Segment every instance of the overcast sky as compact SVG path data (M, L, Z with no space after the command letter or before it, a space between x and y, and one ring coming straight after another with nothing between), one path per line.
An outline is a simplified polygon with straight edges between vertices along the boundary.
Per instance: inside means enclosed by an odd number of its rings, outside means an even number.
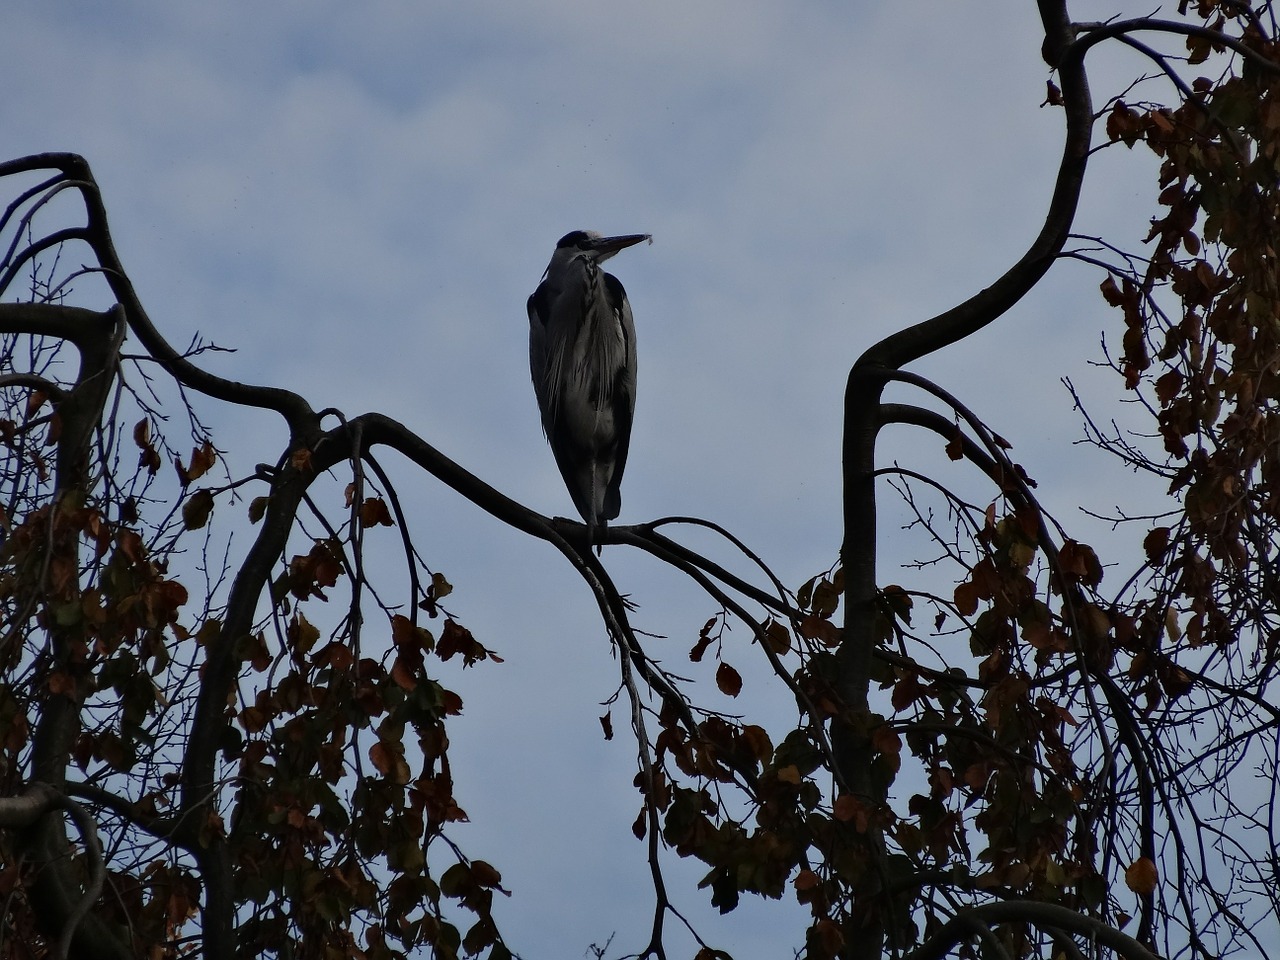
M986 286L1019 255L1040 226L1061 139L1062 112L1043 107L1046 74L1033 2L938 4L649 0L645 3L529 2L8 2L0 42L4 154L65 150L86 155L101 183L121 257L159 330L179 346L198 333L240 352L208 359L211 369L236 379L291 387L320 407L389 413L506 493L547 514L573 513L541 431L528 374L525 305L559 236L576 227L654 236L610 262L633 300L639 346L639 398L620 523L688 513L722 522L767 558L792 587L833 563L839 542L839 407L847 369L865 346ZM444 677L467 701L454 735L459 799L475 821L460 833L468 852L497 864L513 894L498 914L510 943L528 957L576 957L617 930L616 947L641 947L650 916L643 846L631 838L634 752L624 737L605 745L596 719L617 678L589 593L548 546L527 542L428 479L399 469L425 556L455 583L454 611L507 662ZM1118 395L1113 379L1087 367L1105 327L1118 341L1117 322L1097 295L1097 273L1066 263L998 325L918 368L962 396L1006 437L1059 514L1074 523L1077 502L1107 509L1117 484L1071 446L1081 432L1059 377L1073 375L1104 402ZM672 638L652 641L652 652L707 684L684 655L713 608L652 563L612 547L604 561L639 606L637 626ZM1099 157L1080 225L1136 244L1149 216L1149 159L1118 149ZM736 955L783 956L799 941L800 911L745 906L709 932ZM284 433L270 420L210 411L217 439L249 464L276 459ZM935 439L910 433L886 438L885 456L938 458ZM702 871L676 862L669 869L684 904L707 896L678 886ZM1118 12L1094 0L1072 11L1081 20ZM748 682L751 707L778 695ZM901 514L886 508L887 554ZM1120 87L1094 84L1098 103Z

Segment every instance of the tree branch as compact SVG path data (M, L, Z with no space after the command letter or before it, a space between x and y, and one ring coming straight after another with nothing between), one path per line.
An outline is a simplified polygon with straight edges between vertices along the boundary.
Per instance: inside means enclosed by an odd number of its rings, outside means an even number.
M1003 923L1024 923L1033 925L1056 936L1065 933L1083 937L1110 949L1126 960L1161 960L1158 956L1134 939L1097 920L1055 904L1027 901L1000 901L965 909L919 947L905 956L904 960L943 960L973 933L975 922L987 928Z
M106 924L89 912L101 895L105 881L105 865L95 823L84 808L49 783L31 782L21 796L0 798L0 828L32 834L46 833L41 827L55 810L66 811L80 832L90 880L82 891L72 879L64 852L55 870L46 862L39 871L33 889L34 900L46 914L43 918L45 929L58 931L52 955L63 960L73 955L94 960L130 960L133 955ZM66 831L56 831L64 837Z

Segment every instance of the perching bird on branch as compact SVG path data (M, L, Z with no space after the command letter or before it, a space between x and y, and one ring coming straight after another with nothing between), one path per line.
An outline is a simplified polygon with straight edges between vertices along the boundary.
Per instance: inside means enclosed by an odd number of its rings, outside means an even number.
M571 231L558 242L541 283L528 300L531 372L545 433L574 503L587 526L588 546L594 541L595 532L620 513L620 485L627 457L635 400L636 372L635 333L630 305L621 283L599 265L624 248L651 238L647 235L604 237L594 231Z

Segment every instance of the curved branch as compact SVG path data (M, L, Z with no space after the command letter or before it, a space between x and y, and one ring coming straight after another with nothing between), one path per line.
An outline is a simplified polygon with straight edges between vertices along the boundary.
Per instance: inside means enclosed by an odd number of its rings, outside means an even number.
M0 829L18 830L27 833L37 833L36 827L55 810L65 811L80 833L88 867L89 881L78 896L62 871L39 870L33 892L38 906L47 913L47 928L60 930L52 952L53 956L64 959L71 956L73 946L77 957L102 958L106 960L126 960L133 955L107 926L89 912L102 894L106 873L102 850L95 823L84 808L52 785L33 781L20 796L0 798Z
M1111 950L1126 960L1161 960L1137 940L1101 922L1060 905L1029 901L1001 901L968 908L951 920L918 948L905 956L904 960L942 960L973 933L975 922L987 927L1004 923L1027 923L1044 930L1052 935L1064 933L1084 937Z
M64 229L42 237L37 241L23 248L19 257L11 263L7 270L0 277L0 292L7 291L11 283L16 279L22 268L40 255L44 251L74 240L90 242L90 236L85 228L77 227Z
M373 446L383 445L396 450L474 504L508 525L552 544L567 558L591 588L610 634L620 645L648 684L679 712L691 732L696 735L696 725L686 703L662 676L655 672L629 627L622 598L595 557L585 556L564 533L572 532L575 542L586 543L585 525L571 521L549 519L505 495L449 458L396 420L379 413L365 413L325 434L312 452L312 467L317 474L351 455L361 455Z
M64 788L66 795L78 797L100 806L157 839L170 843L191 853L195 852L180 835L181 821L179 817L162 817L143 814L133 802L95 785L84 782L68 781Z
M660 526L675 524L683 524L702 527L713 531L728 541L746 557L749 561L763 572L772 584L780 601L785 607L787 594L790 592L764 561L761 556L747 547L743 541L718 523L695 517L674 516L661 518L648 524L650 529L655 529ZM707 569L716 565L708 563Z
M656 556L674 557L705 572L731 589L775 612L792 619L798 619L801 613L786 600L786 588L758 557L750 551L736 538L715 524L691 518L671 517L636 525L607 528L612 534L606 542L615 542L628 544ZM773 584L777 594L772 594L731 573L720 565L657 531L657 527L675 522L685 522L708 527L724 535L763 571Z
M0 332L43 336L66 340L81 349L93 338L99 335L104 326L110 321L111 311L98 312L86 308L56 304L20 302L0 302Z
M87 161L79 155L66 153L45 153L0 164L0 177L40 169L57 169L80 190L87 214L86 228L77 228L76 238L82 239L92 247L111 290L125 310L129 327L152 356L183 385L214 398L229 402L275 410L285 418L293 434L305 440L314 440L319 431L317 418L310 406L300 395L281 388L250 385L218 377L194 365L175 349L159 334L145 311L114 247L101 194Z
M1102 24L1078 25L1081 35L1070 46L1067 51L1069 56L1081 57L1092 47L1108 39L1121 38L1136 32L1155 32L1203 38L1226 47L1268 72L1280 74L1280 65L1268 59L1241 41L1212 28L1193 24L1150 18L1137 18Z
M955 423L935 411L914 405L899 403L882 403L879 408L881 413L880 421L883 426L893 423L918 426L933 432L946 441L959 441L963 458L970 461L998 487L1002 493L1022 492L1015 480L1019 479L1015 471L1006 465L1007 461L993 456L990 447L979 443L959 429Z
M870 716L869 696L877 638L878 597L877 572L876 442L881 423L880 407L886 374L970 335L999 318L1032 289L1053 264L1070 236L1090 153L1093 112L1082 57L1068 52L1075 35L1064 0L1037 0L1046 36L1042 54L1058 70L1067 127L1051 198L1040 231L1023 255L988 287L949 310L893 334L863 352L850 371L845 390L842 452L844 533L841 551L845 575L845 625L836 658L838 672L837 693L856 719ZM852 793L876 806L884 793L870 778L874 748L867 732L854 723L833 723L832 740L841 767L853 773ZM875 863L883 859L883 835L868 831L866 848ZM878 955L886 936L882 923L865 931ZM882 892L873 880L856 893L863 898L879 896Z
M0 216L0 234L5 231L15 213L29 200L58 183L61 178L58 174L33 186L22 192L8 205ZM6 263L13 254L20 240L21 230L17 229L15 239L11 244L0 264ZM29 214L24 216L20 222L27 222ZM37 207L44 204L46 200L42 199Z
M521 531L553 543L563 539L559 530L585 530L584 525L570 521L552 520L515 501L464 468L397 421L381 413L365 413L325 434L312 450L313 466L318 473L347 458L352 449L351 438L357 434L362 437L363 451L382 444L397 451L492 516Z
M13 373L11 374L0 375L0 389L12 387L25 387L40 391L47 395L56 402L61 401L67 394L61 386L34 373Z
M1053 193L1040 232L1022 256L993 283L961 303L929 319L896 332L865 351L856 366L895 369L965 338L1000 317L1032 289L1053 263L1068 238L1080 196L1090 148L1093 112L1082 59L1085 47L1075 51L1068 45L1072 30L1060 3L1041 0L1040 5L1046 28L1047 44L1063 43L1065 53L1053 63L1060 75L1067 120L1066 134Z

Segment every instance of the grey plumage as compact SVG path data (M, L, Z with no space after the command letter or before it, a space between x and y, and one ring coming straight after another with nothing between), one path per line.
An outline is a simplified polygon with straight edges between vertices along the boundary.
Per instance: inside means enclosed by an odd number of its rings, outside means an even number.
M620 485L627 457L635 402L636 370L635 333L631 309L621 282L600 268L601 263L626 247L650 238L646 235L604 237L590 231L573 231L559 240L543 279L527 303L530 326L530 366L544 431L575 506L587 525L590 543L597 529L618 516L620 509Z

